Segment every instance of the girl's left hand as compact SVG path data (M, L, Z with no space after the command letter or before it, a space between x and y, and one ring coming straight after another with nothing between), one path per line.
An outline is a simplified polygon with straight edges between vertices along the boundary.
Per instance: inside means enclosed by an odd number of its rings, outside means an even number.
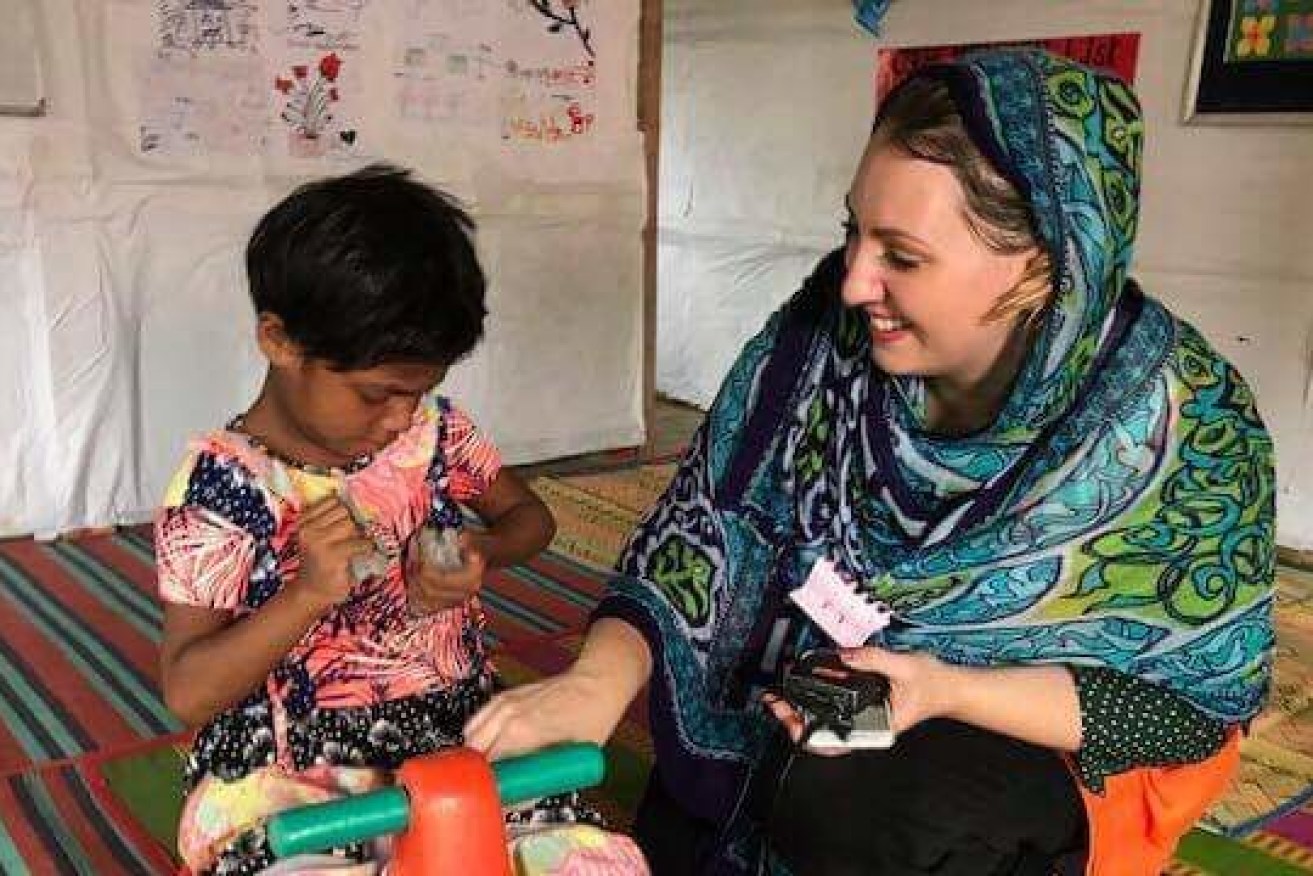
M409 605L413 611L423 614L449 609L463 604L481 590L487 566L486 553L477 534L463 530L459 538L462 566L456 570L444 571L424 562L417 544L413 540L407 552L405 567L405 576Z
M889 680L891 723L896 736L927 719L952 716L956 705L958 692L968 680L963 678L964 669L944 662L928 653L897 653L874 647L845 649L840 652L844 662L855 670L882 674ZM765 704L785 726L795 741L800 740L804 727L802 717L785 701L771 695ZM825 754L846 753L845 749L828 749L817 752Z

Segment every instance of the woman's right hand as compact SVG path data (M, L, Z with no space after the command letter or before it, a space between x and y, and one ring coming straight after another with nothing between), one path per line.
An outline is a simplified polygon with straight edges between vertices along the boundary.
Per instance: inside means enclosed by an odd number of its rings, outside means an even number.
M376 545L362 532L346 507L337 496L331 495L307 506L299 522L298 537L300 552L300 565L296 580L297 595L308 600L321 612L346 599L356 584L350 569L353 558L366 557L377 550Z
M554 677L508 690L494 697L467 722L465 729L465 744L483 752L492 760L524 753L563 742L591 742L603 745L618 724L629 701L617 696L617 691L602 678L583 673L577 667Z

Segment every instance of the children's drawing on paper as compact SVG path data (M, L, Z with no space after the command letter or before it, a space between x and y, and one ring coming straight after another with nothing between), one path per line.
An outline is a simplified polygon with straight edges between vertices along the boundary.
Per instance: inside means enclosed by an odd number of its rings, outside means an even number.
M160 48L167 52L182 52L194 55L203 53L226 52L253 53L257 51L257 31L258 7L250 0L156 0Z
M502 47L506 54L505 76L500 103L502 140L513 143L559 143L592 138L597 121L598 89L592 16L596 0L507 0L511 13L507 20ZM546 34L541 30L544 18L549 22Z
M492 0L405 0L398 12L399 30L406 35L398 50L393 69L397 113L405 123L428 125L436 124L495 129L498 89L502 81L504 62L498 57L495 45L499 29L496 21L501 9Z
M430 123L439 122L469 126L490 125L493 119L492 106L497 84L501 82L501 71L494 58L492 46L487 43L467 43L445 33L430 33L411 39L404 49L396 73L398 84L397 100L400 117L409 121Z
M359 48L361 36L361 18L369 0L284 0L287 14L287 35L289 43L296 47L307 47L325 50L347 50Z
M554 143L590 135L596 121L595 102L595 70L592 60L569 65L551 65L523 67L511 60L507 66L508 81L503 93L502 106L502 136L504 140Z
M268 124L269 104L262 65L251 60L202 64L165 57L149 58L143 74L143 114L138 127L138 149L144 155L175 156L211 154L250 155L263 151Z
M337 106L341 98L339 79L345 62L335 51L320 56L315 63L296 64L274 78L273 87L281 104L280 117L287 127L290 153L298 158L317 158L334 151L349 150L357 144L356 128L342 125L337 114Z
M615 5L608 0L402 0L396 25L404 36L394 67L397 113L403 120L421 124L481 127L507 144L558 144L598 140L599 106L598 39L614 31Z

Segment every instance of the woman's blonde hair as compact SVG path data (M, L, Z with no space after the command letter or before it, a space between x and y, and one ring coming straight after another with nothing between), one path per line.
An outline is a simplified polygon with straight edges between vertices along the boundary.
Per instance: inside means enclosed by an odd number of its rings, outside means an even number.
M882 111L871 139L874 146L893 145L913 157L951 167L966 196L966 220L977 237L994 251L1010 255L1036 249L1017 285L1000 299L985 317L991 321L1015 316L1034 320L1052 298L1053 273L1051 256L1034 231L1031 207L1015 186L1002 175L974 143L946 85L936 79L922 78L910 81L892 93Z

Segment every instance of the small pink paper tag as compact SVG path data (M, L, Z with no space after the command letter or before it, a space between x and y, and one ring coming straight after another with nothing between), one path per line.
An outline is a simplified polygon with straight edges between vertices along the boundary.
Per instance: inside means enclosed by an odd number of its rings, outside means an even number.
M803 586L790 592L789 597L839 646L849 648L864 645L871 636L888 625L892 616L890 608L883 603L868 601L866 597L858 593L853 585L844 579L830 560L823 558L816 562Z

